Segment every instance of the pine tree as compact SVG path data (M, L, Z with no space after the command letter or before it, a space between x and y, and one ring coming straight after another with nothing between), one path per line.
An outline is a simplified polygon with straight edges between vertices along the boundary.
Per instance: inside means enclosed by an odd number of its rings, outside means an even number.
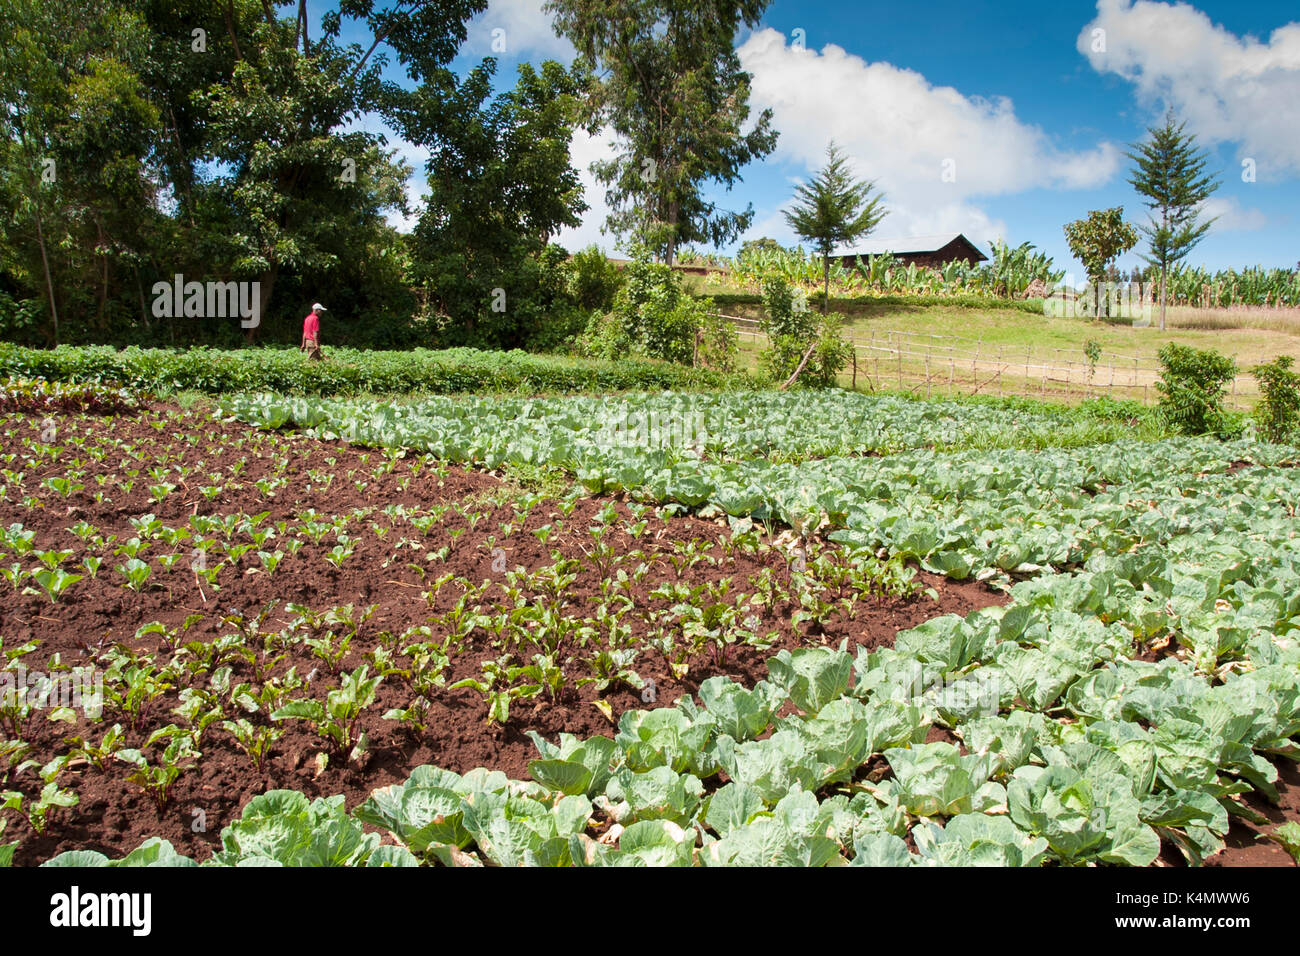
M826 314L829 298L829 259L836 246L854 241L870 233L888 213L879 207L884 196L870 197L874 183L855 180L848 168L848 161L833 141L827 147L827 164L815 174L811 182L798 187L794 207L784 214L787 221L802 238L810 242L823 257L824 273L824 292L822 310Z
M1195 136L1184 132L1185 123L1175 124L1175 114L1170 108L1162 128L1149 128L1150 139L1126 154L1136 165L1129 183L1148 200L1146 204L1151 211L1151 224L1138 227L1148 239L1149 253L1142 256L1146 261L1160 270L1161 331L1166 327L1167 297L1167 278L1170 267L1183 260L1207 233L1214 220L1198 221L1198 211L1201 205L1218 188L1219 183L1205 173L1206 154L1196 148Z

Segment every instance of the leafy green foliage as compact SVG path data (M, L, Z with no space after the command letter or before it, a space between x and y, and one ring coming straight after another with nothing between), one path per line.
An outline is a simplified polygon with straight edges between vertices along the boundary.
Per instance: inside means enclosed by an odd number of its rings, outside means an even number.
M340 686L329 691L324 702L313 698L290 701L270 714L273 720L297 718L308 721L319 735L333 744L338 751L357 756L359 750L364 750L364 734L357 736L356 725L363 712L374 701L377 689L383 678L379 676L369 677L369 665L363 665L355 670L342 676Z
M265 389L285 394L344 395L360 393L432 393L569 392L675 388L724 387L744 382L714 371L685 369L675 365L627 358L624 351L613 361L595 361L507 352L483 352L471 349L370 352L331 348L330 362L304 362L297 350L267 349L237 351L140 349L115 350L105 347L62 347L52 350L26 349L0 342L0 373L66 382L115 381L143 391L192 390L216 394ZM683 346L689 364L690 337Z
M796 289L778 275L764 279L764 317L762 326L770 345L759 354L759 366L772 381L782 384L797 370L804 355L812 347L812 354L799 379L801 383L816 387L829 387L835 384L838 373L847 365L851 355L852 345L842 337L843 318L837 314L818 316L807 308L806 297L801 289Z
M735 323L721 315L710 312L706 312L699 317L698 342L696 358L696 366L724 373L733 373L737 371L737 361L739 353L739 336Z
M1162 369L1161 378L1156 387L1161 395L1159 408L1174 428L1186 434L1223 434L1228 428L1230 420L1223 406L1227 383L1236 375L1236 361L1213 350L1200 350L1170 342L1158 352Z
M569 291L578 306L585 310L606 313L612 310L616 294L624 282L622 272L605 254L599 247L594 244L575 253L569 263L568 278Z
M1131 226L1122 220L1122 206L1109 209L1091 211L1087 219L1074 221L1065 226L1065 234L1072 252L1084 265L1090 278L1099 281L1103 278L1110 262L1137 243L1137 234Z
M580 74L548 60L539 69L520 63L516 87L490 100L495 60L489 59L473 69L449 96L446 90L419 88L392 114L398 128L409 141L430 148L433 154L427 165L430 191L411 240L412 277L421 284L426 301L425 320L434 327L438 344L492 348L555 347L577 330L589 309L576 309L567 292L563 249L547 245L546 238L561 227L577 225L585 205L576 171L569 164L569 142L583 80Z
M222 849L212 857L212 865L223 866L275 865L282 866L352 866L364 864L376 850L380 842L378 834L368 834L345 813L343 797L318 798L310 802L300 793L284 790L273 790L249 800L239 819L224 829L221 835Z
M647 251L642 247L624 271L624 283L615 295L613 309L607 317L596 315L588 331L587 353L608 360L628 353L688 365L693 359L697 332L705 321L710 305L688 295L682 288L680 274L666 265L651 261Z
M1300 823L1289 821L1276 828L1270 836L1273 840L1283 846L1296 862L1300 865Z
M1107 772L1117 761L1090 768L1085 773L1068 766L1050 765L1046 768L1027 766L1017 769L1007 789L1010 819L1027 832L1045 839L1054 855L1066 863L1079 862L1093 855L1107 862L1144 866L1151 864L1159 853L1160 841L1154 831L1140 821L1140 807L1127 777Z
M1292 356L1280 356L1271 363L1257 365L1252 370L1252 374L1259 382L1262 398L1255 410L1255 415L1261 434L1266 440L1276 442L1295 440L1300 429L1300 374L1293 370L1294 360Z
M768 276L763 283L763 297L764 315L762 326L770 345L760 354L759 361L761 369L774 381L783 382L793 373L814 335L816 328L816 316L807 307L806 297L780 276Z
M754 688L720 678L702 681L697 696L618 714L616 737L534 739L539 755L526 782L482 769L462 775L424 767L348 814L320 811L317 825L339 824L323 855L352 863L477 865L950 864L1145 864L1163 844L1198 865L1222 849L1230 814L1248 812L1244 794L1278 795L1277 759L1294 757L1300 725L1300 652L1292 639L1300 603L1300 539L1291 533L1300 481L1294 447L1184 436L1137 441L1125 406L1097 404L1075 412L1020 403L924 403L841 394L727 393L548 399L486 398L389 404L328 402L279 396L241 397L227 406L258 425L293 425L392 450L368 455L377 475L405 463L446 468L402 449L427 447L445 460L564 468L590 487L627 489L631 498L688 504L732 529L667 550L645 638L620 599L650 574L649 554L615 543L654 534L649 504L607 505L589 522L573 497L556 502L544 534L524 535L529 548L577 533L584 555L482 584L421 570L431 622L400 635L363 629L370 607L293 608L283 631L271 606L221 611L216 638L155 622L103 651L105 706L123 729L74 742L40 773L52 801L73 753L148 774L136 782L162 787L172 769L187 773L205 732L236 736L296 710L338 751L328 728L377 703L365 685L382 677L385 706L439 694L454 657L471 639L501 647L480 681L490 712L523 696L563 695L551 678L569 648L603 680L632 680L637 653L651 650L673 664L682 642L763 641L742 613L796 613L798 622L831 622L836 596L880 594L909 583L901 562L996 582L1010 603L926 621L877 650L808 646L775 655ZM190 514L180 528L155 514L131 516L127 540L108 541L86 520L52 541L45 521L0 530L0 548L35 570L77 566L64 540L128 560L189 547L191 534L253 569L252 548L311 540L311 559L381 520L359 509L351 515ZM758 529L781 520L802 532L800 562L790 570L696 584L700 571L761 549ZM1 752L22 811L40 799L23 741L44 702L7 696ZM382 513L395 540L408 521L418 540L458 516L457 533L482 525L478 502L454 509L391 503ZM286 649L339 669L345 643L367 662L334 688L280 667ZM654 444L623 441L616 424L647 414L701 426ZM55 505L78 493L34 466L56 450L32 440L24 464L10 462ZM265 814L267 828L297 845L312 804L304 797ZM584 567L601 576L597 611L564 615L562 605ZM361 822L386 830L401 849L351 852ZM149 736L164 694L183 684L175 724ZM38 645L1 646L6 678ZM245 449L289 448L291 440L252 434ZM490 522L478 554L513 532ZM141 461L140 487L168 477ZM962 744L926 743L940 727ZM514 517L520 523L539 502L528 495ZM489 588L499 586L506 600L485 610ZM170 662L139 645L170 647ZM137 859L163 859L157 843Z

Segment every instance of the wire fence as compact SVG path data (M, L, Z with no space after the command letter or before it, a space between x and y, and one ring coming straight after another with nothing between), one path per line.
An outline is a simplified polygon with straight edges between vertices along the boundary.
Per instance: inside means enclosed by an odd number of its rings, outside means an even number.
M1085 349L1021 346L992 343L973 337L879 329L868 332L847 329L844 337L853 347L850 364L840 375L841 384L870 391L891 389L923 392L928 397L938 394L988 394L1060 399L1098 397L1135 400L1152 405L1160 396L1154 385L1160 379L1160 366L1153 357L1101 351L1090 356ZM1257 385L1249 375L1240 374L1230 383L1225 404L1246 409L1258 395ZM739 339L765 348L768 339L757 319L715 313L733 323Z

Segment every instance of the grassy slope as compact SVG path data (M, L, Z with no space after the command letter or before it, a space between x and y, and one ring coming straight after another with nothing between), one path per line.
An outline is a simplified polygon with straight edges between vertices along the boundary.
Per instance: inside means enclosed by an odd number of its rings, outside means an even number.
M1168 341L1223 352L1236 358L1243 373L1256 364L1286 353L1300 358L1300 312L1171 309L1167 332L1154 327L1138 328L1127 322L1096 322L1081 318L1048 317L1013 309L976 309L936 304L901 305L890 303L879 307L857 306L847 317L846 327L858 342L879 341L889 332L911 334L909 348L924 349L927 342L935 347L937 364L947 368L948 357L938 358L944 348L976 349L991 359L1000 354L1011 367L991 390L1039 394L1042 372L1031 370L1028 376L1013 366L1026 361L1027 354L1033 364L1084 363L1083 348L1090 339L1099 343L1104 352L1097 374L1099 381L1108 381L1112 358L1119 370L1136 360L1144 369L1156 367L1158 350ZM1046 395L1069 400L1085 397L1089 390L1082 384L1083 370L1080 366L1071 377L1071 383L1051 383ZM968 366L956 374L957 391L968 391L996 371L996 366L982 363L974 375ZM1149 386L1157 376L1145 371L1136 378L1149 387L1106 391L1116 398L1156 399ZM1258 395L1252 379L1244 373L1237 384L1239 400L1250 405ZM904 378L907 385L924 381L924 369L919 359L905 363ZM742 367L753 368L759 344L741 337ZM755 317L760 311L751 307L732 307L727 313ZM946 391L946 370L930 386L937 391Z

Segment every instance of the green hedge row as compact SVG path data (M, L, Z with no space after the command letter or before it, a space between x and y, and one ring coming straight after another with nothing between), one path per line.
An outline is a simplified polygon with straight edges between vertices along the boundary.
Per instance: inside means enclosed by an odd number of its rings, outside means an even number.
M590 392L672 389L715 389L748 385L747 378L648 360L595 361L526 353L521 351L495 352L464 348L443 350L367 351L339 348L327 349L327 361L310 362L297 349L263 348L222 351L198 347L189 350L61 346L52 350L31 349L0 342L0 373L70 382L103 381L151 392L189 390L215 394L253 390L273 391L284 394L345 395L367 392L379 393Z
M940 296L892 296L831 297L830 306L831 311L868 307L880 308L893 307L956 307L960 308L1016 310L1039 315L1044 314L1044 299L1016 300L974 295ZM756 294L740 293L727 293L709 295L716 306L739 305L762 305L762 297ZM819 307L821 295L809 295L809 304Z

